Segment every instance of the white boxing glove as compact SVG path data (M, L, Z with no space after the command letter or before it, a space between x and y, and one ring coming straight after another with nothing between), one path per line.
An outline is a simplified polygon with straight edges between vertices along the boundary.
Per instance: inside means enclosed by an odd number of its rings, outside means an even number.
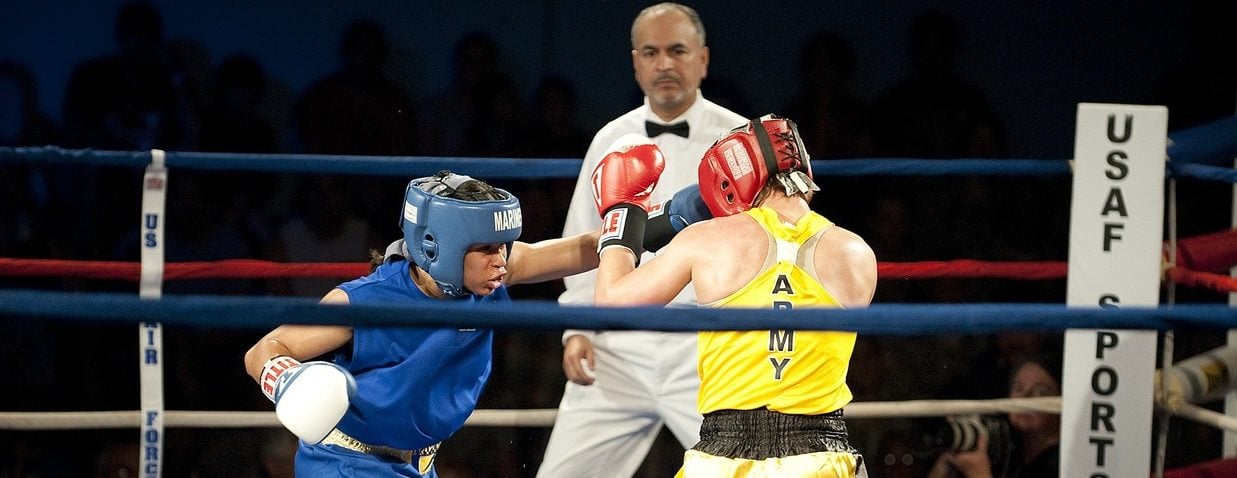
M310 445L320 443L336 426L347 410L351 399L355 396L357 389L355 379L348 371L334 363L319 361L302 363L288 356L277 356L267 361L260 376L262 390L275 404L277 418L285 427Z

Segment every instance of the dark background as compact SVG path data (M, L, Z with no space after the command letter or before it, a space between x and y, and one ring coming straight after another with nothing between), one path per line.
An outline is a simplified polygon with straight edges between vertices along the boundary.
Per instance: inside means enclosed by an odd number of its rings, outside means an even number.
M124 52L113 33L123 1L0 2L0 145L179 151L581 158L595 129L640 102L630 63L629 24L645 2L528 2L160 1L152 3L161 31ZM1237 103L1237 15L1233 1L1097 2L1015 0L1006 2L716 1L695 5L705 21L712 60L703 94L748 116L777 112L799 121L814 159L881 157L1068 158L1072 153L1075 108L1079 101L1168 105L1171 131L1232 115ZM406 178L174 170L169 177L167 261L251 258L296 262L361 261L399 235L394 222ZM882 261L969 259L1035 261L1066 260L1070 178L825 178L813 207L867 239ZM0 164L0 256L135 261L140 171L125 168ZM0 361L27 364L0 373L0 410L121 410L138 408L134 328L15 320L0 335ZM1060 334L1011 333L933 337L859 337L849 379L859 401L1004 397L1009 365L1020 356L1059 346ZM241 355L265 331L202 328L165 331L168 410L269 410L271 406L242 371ZM0 432L0 476L90 476L113 460L136 461L135 431ZM286 463L287 434L279 430L168 429L164 476L278 476L260 469L265 461ZM480 408L553 408L563 392L558 333L498 333L494 373ZM466 428L445 445L439 460L442 476L533 476L549 429ZM1065 281L882 280L876 303L1064 302ZM920 476L936 454L923 441L939 420L851 420L851 438L875 476ZM525 204L525 241L558 236L573 179L503 181ZM1232 185L1181 181L1177 209L1182 237L1231 227ZM913 82L909 31L927 13L957 33L952 63L938 83ZM339 280L168 281L163 293L321 296ZM828 86L801 82L800 48L821 32L845 43L853 60L851 74ZM1218 457L1219 432L1176 419L1170 429L1169 467ZM491 41L496 53L489 71L468 93L452 62L457 43L466 37ZM341 73L341 37L360 20L359 46L387 45L382 68L372 73ZM135 292L132 282L64 278L0 279L0 287ZM639 476L670 476L681 461L681 449L663 434ZM1181 330L1175 338L1178 360L1223 343L1218 332ZM562 287L558 282L512 289L519 300L553 300ZM1224 302L1225 294L1178 289L1178 302ZM835 53L806 66L836 72L846 54ZM559 101L542 101L542 84L555 85ZM815 110L805 98L821 98L826 106Z
M1008 127L1011 156L1065 158L1072 152L1072 126L1076 102L1164 103L1155 90L1178 69L1209 55L1214 68L1232 70L1234 21L1232 7L1216 1L1080 2L1065 0L992 2L965 1L870 2L789 0L757 5L731 1L700 2L695 6L704 20L712 53L711 75L736 81L757 113L776 112L799 86L797 60L800 44L813 33L833 30L848 39L857 58L853 86L857 96L871 98L908 73L906 32L914 15L927 10L944 10L957 19L960 33L959 76L979 86ZM503 62L526 93L546 74L566 74L578 91L581 125L591 131L632 106L629 30L633 16L650 2L615 1L417 2L344 2L325 0L254 2L234 1L160 1L168 37L199 43L213 61L238 52L253 54L274 78L295 94L336 67L339 32L354 19L375 19L385 27L393 45L392 75L414 99L424 99L451 82L450 56L455 41L469 31L480 30L492 35L500 46ZM27 2L0 1L0 58L12 58L31 65L37 75L42 109L58 117L67 77L76 62L114 50L112 22L120 0Z

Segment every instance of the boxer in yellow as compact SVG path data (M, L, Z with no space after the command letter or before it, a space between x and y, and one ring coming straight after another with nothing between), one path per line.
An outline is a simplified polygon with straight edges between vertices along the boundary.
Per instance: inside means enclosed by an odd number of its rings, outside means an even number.
M811 307L866 307L874 295L876 280L876 257L863 239L811 210L808 203L818 188L813 181L807 154L793 122L771 115L752 121L718 140L706 153L699 166L699 193L715 218L688 226L653 258L637 266L648 202L647 193L656 183L662 159L654 144L618 148L602 159L594 173L593 188L603 225L595 300L598 306L633 306L666 304L689 282L693 284L701 307L739 307L785 309ZM687 452L678 477L865 477L867 471L859 455L849 444L841 409L853 398L845 381L856 334L849 332L773 330L769 331L701 331L699 337L698 367L701 378L698 406L704 416L700 442Z

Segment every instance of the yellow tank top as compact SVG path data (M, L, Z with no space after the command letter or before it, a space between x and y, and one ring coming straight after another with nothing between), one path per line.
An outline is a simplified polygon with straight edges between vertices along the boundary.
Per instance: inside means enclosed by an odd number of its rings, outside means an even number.
M785 330L763 331L699 331L698 366L702 378L697 405L702 413L725 409L747 410L765 407L776 412L810 415L828 413L841 408L851 401L852 395L845 381L856 335L852 332ZM833 223L812 211L793 225L781 223L776 212L767 208L755 208L745 212L759 223L767 233L770 245L764 266L754 279L728 297L700 306L718 308L762 308L785 309L808 307L841 307L816 276L813 252L821 236Z

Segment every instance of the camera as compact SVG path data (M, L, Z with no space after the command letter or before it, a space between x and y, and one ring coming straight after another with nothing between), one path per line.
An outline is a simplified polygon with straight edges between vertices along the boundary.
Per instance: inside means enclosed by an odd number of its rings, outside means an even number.
M1000 415L958 415L948 417L935 433L928 437L929 446L939 451L967 452L975 449L980 437L986 438L989 458L994 476L1002 476L1007 469L1013 453L1014 443L1011 426L1005 417Z

